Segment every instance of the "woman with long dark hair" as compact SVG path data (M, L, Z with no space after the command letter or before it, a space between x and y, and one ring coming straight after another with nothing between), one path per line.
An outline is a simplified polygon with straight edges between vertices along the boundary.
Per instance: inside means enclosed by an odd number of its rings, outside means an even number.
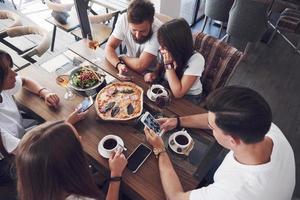
M100 199L100 192L94 182L90 173L83 149L80 143L80 136L74 127L70 124L62 121L56 122L48 122L33 129L24 136L20 142L16 157L17 178L18 176L17 187L20 200L77 200ZM116 177L121 177L124 169L127 163L125 156L118 151L114 156L109 159L109 164L111 171L111 176ZM106 199L118 199L120 183L120 179L111 179L116 181L111 182Z
M202 91L202 85L200 81L200 78L204 69L204 65L205 61L203 57L200 53L194 51L192 34L190 28L188 24L184 19L180 18L181 19L174 19L164 24L159 28L157 36L160 47L160 52L163 58L163 65L165 69L164 71L162 66L159 66L159 70L149 73L145 74L144 78L146 82L152 82L159 76L164 72L164 77L168 82L170 88L175 98L180 98L184 96L188 96L191 100L196 101L200 98L200 95Z

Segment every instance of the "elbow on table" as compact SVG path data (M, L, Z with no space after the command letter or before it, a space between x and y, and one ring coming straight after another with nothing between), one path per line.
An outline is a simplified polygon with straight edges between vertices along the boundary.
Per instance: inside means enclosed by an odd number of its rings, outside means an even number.
M185 93L179 92L173 92L173 96L175 99L179 99L183 97L184 97Z

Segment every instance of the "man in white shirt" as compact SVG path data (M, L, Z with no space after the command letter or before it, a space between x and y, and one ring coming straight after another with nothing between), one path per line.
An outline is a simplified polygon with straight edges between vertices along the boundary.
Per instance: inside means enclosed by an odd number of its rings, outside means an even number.
M194 200L214 200L218 199L227 200L286 200L291 199L295 185L295 163L293 150L285 137L278 127L272 123L272 115L270 107L266 101L256 92L248 88L232 86L217 90L210 95L207 100L207 105L208 113L176 118L165 118L159 120L162 129L166 130L170 130L180 125L184 127L196 128L211 129L217 142L224 147L230 150L215 173L214 178L214 183L204 187L190 191L184 192L179 179L166 152L162 139L149 129L145 129L145 133L148 141L154 148L154 152L159 158L159 167L162 183L167 199Z
M118 19L114 30L112 34L109 39L105 48L105 52L107 60L116 68L117 68L120 74L128 72L128 68L140 73L144 72L148 68L153 66L156 61L156 56L158 51L159 45L157 39L156 33L160 25L160 21L154 18L155 11L154 6L150 1L146 0L133 0L130 4L126 13L122 14ZM116 49L121 43L125 44L127 51L127 55L118 57L116 53Z

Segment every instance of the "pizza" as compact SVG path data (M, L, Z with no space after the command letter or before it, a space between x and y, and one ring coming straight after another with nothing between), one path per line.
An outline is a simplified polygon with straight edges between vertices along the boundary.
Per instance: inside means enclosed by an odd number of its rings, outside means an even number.
M116 82L108 85L101 90L98 94L96 98L95 105L97 113L100 118L104 120L110 120L121 121L130 120L140 116L142 112L143 108L143 89L135 84L130 82Z

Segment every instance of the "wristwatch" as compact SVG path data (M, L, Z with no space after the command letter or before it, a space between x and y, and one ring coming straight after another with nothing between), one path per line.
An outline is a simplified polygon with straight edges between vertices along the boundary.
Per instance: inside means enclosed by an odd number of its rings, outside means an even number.
M119 61L115 66L116 69L118 69L118 65L122 64L126 64L125 63L123 60L119 60Z
M158 158L161 153L166 152L166 150L163 146L163 148L155 148L154 147L153 152L156 158Z
M174 69L174 64L172 63L166 63L168 64L164 64L165 69L167 70Z

